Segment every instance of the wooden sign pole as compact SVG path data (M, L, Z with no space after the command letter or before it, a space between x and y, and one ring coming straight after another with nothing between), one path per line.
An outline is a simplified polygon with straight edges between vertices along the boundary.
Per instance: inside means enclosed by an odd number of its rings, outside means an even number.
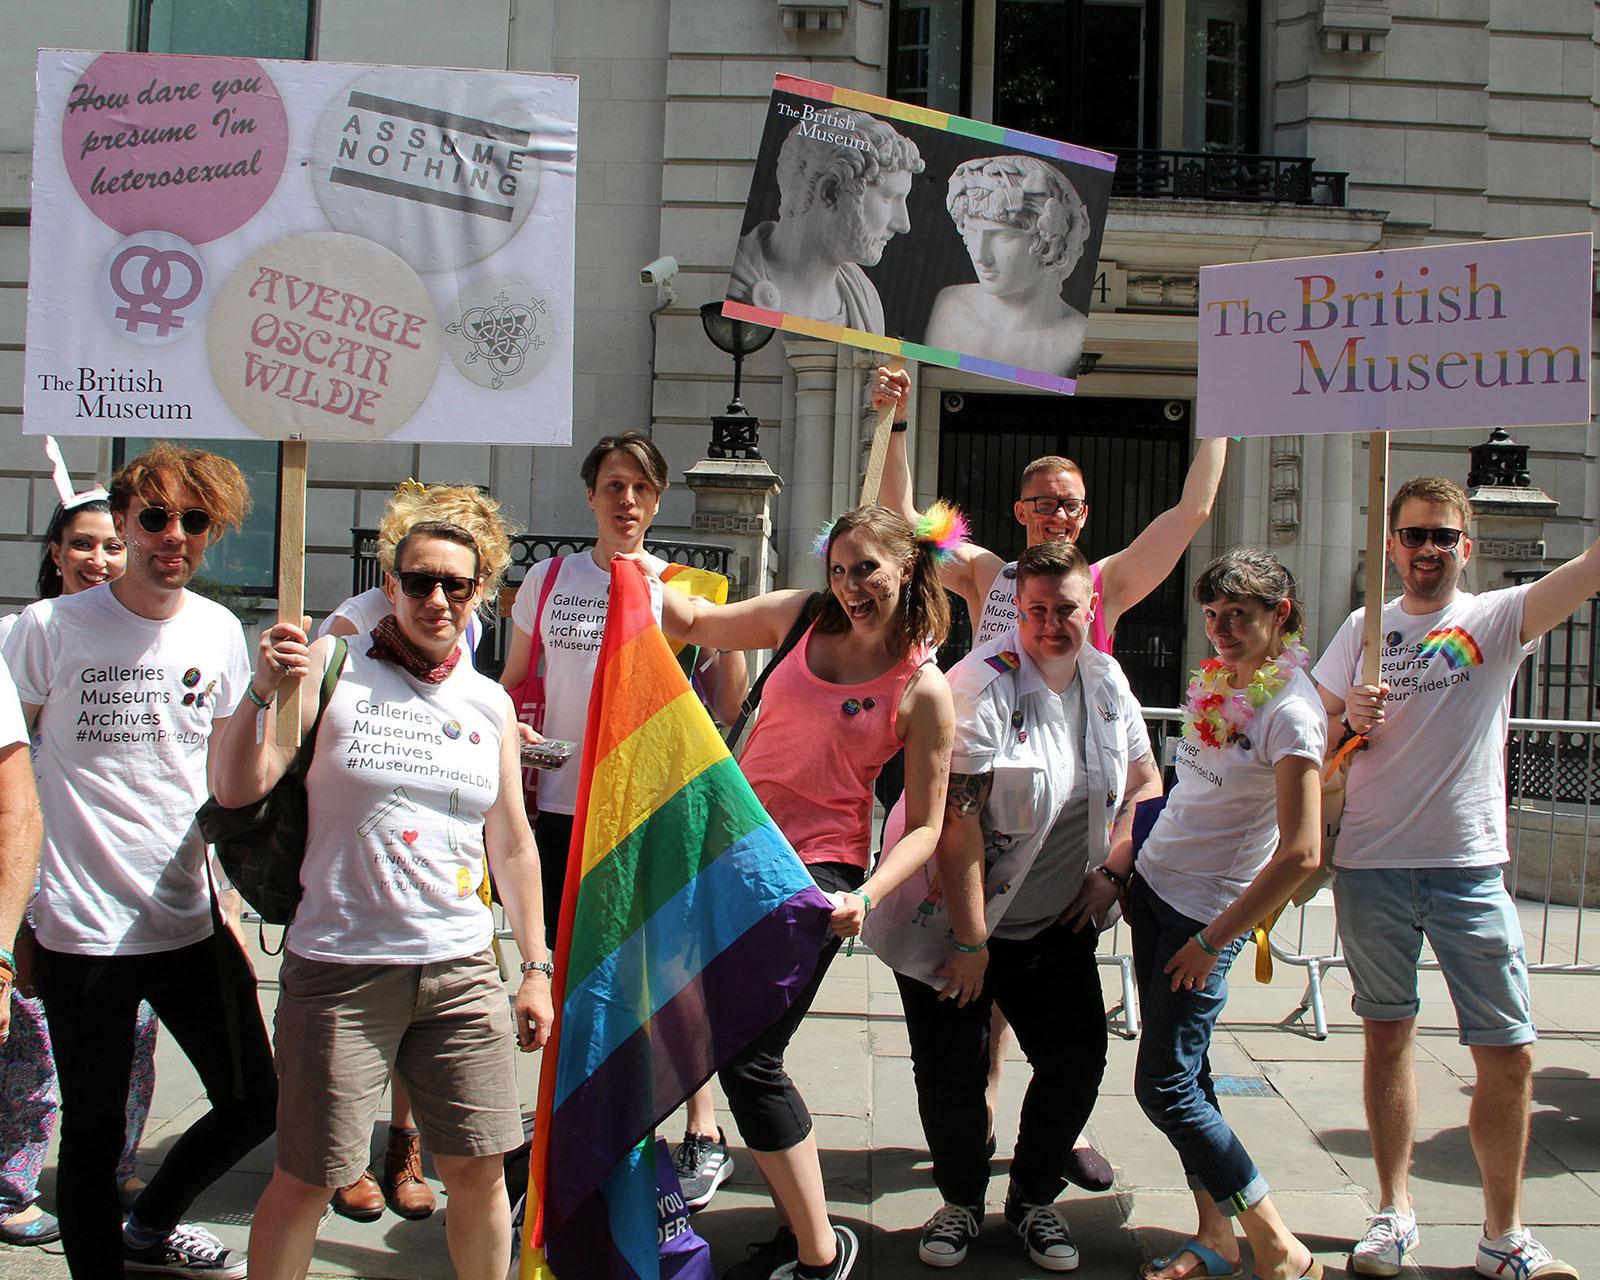
M1365 607L1363 637L1362 683L1372 685L1381 684L1382 611L1385 585L1389 454L1389 440L1386 432L1370 432L1369 437L1366 551L1365 574Z
M884 406L879 412L875 423L868 463L861 493L860 506L877 504L885 464L888 445L897 406L891 403ZM904 370L904 360L898 356L892 356L884 364L892 371Z
M290 439L283 444L279 512L279 535L278 622L299 626L303 620L308 442L302 439ZM277 698L275 713L276 736L279 744L291 750L298 748L302 736L298 682Z

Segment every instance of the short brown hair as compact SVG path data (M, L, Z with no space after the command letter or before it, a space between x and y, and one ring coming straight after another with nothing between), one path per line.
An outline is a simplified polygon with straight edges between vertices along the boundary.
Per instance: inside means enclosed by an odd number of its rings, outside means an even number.
M587 454L580 467L580 475L590 494L595 491L600 469L606 457L613 451L621 451L629 455L638 465L659 493L664 493L669 484L668 467L664 456L653 440L642 432L630 430L619 434L603 436Z
M241 471L231 460L213 452L181 447L169 441L159 441L114 474L109 488L111 512L125 516L132 499L137 496L148 505L175 507L179 493L188 490L212 518L209 543L218 541L229 527L239 530L251 507L251 497Z
M895 650L902 656L915 645L925 643L936 647L948 637L950 622L950 605L939 577L933 541L919 541L911 524L896 512L879 505L867 505L845 512L829 528L823 555L825 567L831 564L831 547L841 534L859 529L867 532L896 564L912 563L905 594L900 604L902 628L895 640ZM817 630L825 634L840 634L850 630L850 621L832 590L826 591L815 622Z
M1093 577L1090 564L1082 550L1071 542L1056 540L1029 547L1020 555L1016 563L1016 588L1019 594L1025 581L1031 577L1081 576L1091 582Z
M1032 461L1024 468L1019 485L1019 494L1026 488L1029 481L1036 475L1064 471L1078 477L1081 482L1085 479L1081 468L1072 460L1060 455L1046 455Z
M1399 513L1404 503L1412 499L1453 506L1461 516L1463 532L1469 530L1471 522L1471 509L1469 500L1463 488L1449 478L1430 476L1409 479L1399 486L1389 503L1388 524L1391 531L1395 528Z
M1297 581L1293 573L1270 553L1252 548L1236 547L1211 561L1197 577L1193 593L1197 604L1209 605L1223 598L1254 599L1271 611L1286 599L1291 608L1284 624L1284 631L1292 634L1303 630L1303 613Z

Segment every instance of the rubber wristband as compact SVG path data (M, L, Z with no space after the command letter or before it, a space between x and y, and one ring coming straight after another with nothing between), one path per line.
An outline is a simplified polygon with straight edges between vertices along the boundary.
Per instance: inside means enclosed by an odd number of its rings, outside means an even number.
M1119 874L1103 864L1096 869L1106 878L1112 882L1119 890L1127 888L1130 878Z
M1210 956L1219 958L1222 954L1221 950L1212 946L1206 939L1202 930L1194 934L1194 940L1201 948L1205 952Z
M870 896L863 890L857 889L847 891L857 896L863 901L865 907L864 916L869 915L872 908Z
M987 949L987 940L977 945L965 944L951 937L951 946L961 954L979 954Z
M247 696L252 704L261 710L267 710L272 704L272 698L263 699L254 689L253 684L247 685Z
M15 956L12 950L4 947L0 947L0 966L4 966L14 972L16 967Z
M891 433L895 434L899 434L907 432L909 425L909 421L896 421L891 424Z

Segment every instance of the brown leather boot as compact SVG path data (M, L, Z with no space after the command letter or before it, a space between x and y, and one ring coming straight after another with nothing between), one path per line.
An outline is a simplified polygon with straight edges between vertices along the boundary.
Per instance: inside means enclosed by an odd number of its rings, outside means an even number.
M433 1213L435 1206L434 1193L423 1179L419 1134L415 1131L398 1130L391 1126L384 1164L382 1190L389 1207L401 1217L414 1220L425 1219Z
M381 1217L384 1209L384 1195L370 1167L354 1183L336 1190L332 1200L332 1206L335 1212L344 1217L358 1222L371 1222Z

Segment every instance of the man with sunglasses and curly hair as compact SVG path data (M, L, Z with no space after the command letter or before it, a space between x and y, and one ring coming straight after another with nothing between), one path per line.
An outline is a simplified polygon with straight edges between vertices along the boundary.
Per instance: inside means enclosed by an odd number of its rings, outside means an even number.
M245 695L251 672L241 624L225 608L186 589L212 543L244 520L250 497L237 466L215 454L161 442L117 472L109 494L113 519L128 548L126 573L114 581L28 607L5 642L4 656L39 744L37 760L45 833L34 919L37 942L36 979L53 1042L62 1100L57 1192L62 1237L71 1274L81 1280L136 1274L244 1277L244 1255L180 1219L196 1197L274 1130L276 1082L249 961L229 928L219 928L208 883L207 848L193 820L206 795L210 742ZM139 1001L148 1000L201 1077L212 1107L179 1137L123 1222L114 1172L124 1139L124 1108Z
M1468 1123L1484 1194L1485 1216L1475 1261L1477 1271L1496 1280L1576 1280L1576 1269L1557 1259L1522 1225L1521 1180L1528 1139L1534 1030L1522 929L1501 872L1508 855L1504 758L1511 687L1519 666L1541 638L1600 588L1600 543L1531 584L1473 594L1460 588L1472 548L1469 499L1448 478L1422 477L1402 483L1391 500L1386 551L1402 582L1402 596L1382 607L1381 684L1361 684L1364 608L1351 614L1312 672L1330 719L1367 739L1352 765L1334 860L1338 921L1364 1036L1364 1095L1379 1184L1380 1209L1350 1253L1350 1269L1359 1275L1396 1276L1419 1240L1408 1184L1417 1110L1414 1046L1418 1000L1417 963L1424 938L1438 960L1477 1072Z

